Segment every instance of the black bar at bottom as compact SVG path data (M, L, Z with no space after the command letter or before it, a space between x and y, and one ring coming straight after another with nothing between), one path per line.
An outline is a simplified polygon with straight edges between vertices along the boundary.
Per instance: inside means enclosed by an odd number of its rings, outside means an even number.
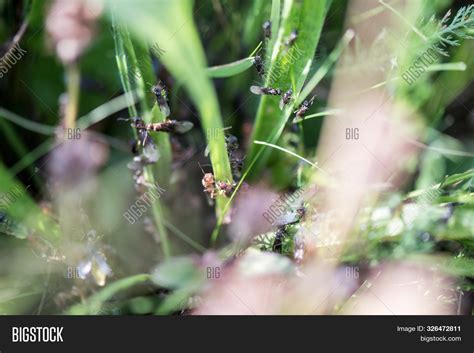
M274 349L288 351L309 350L317 352L386 352L407 350L407 352L474 352L474 318L466 316L326 316L235 317L215 316L211 317L195 316L173 316L169 317L151 316L2 316L0 320L0 353L21 352L128 352L140 352L146 349L157 351L164 349L180 352L185 349L200 350L223 351L229 348L256 351L268 352ZM44 340L59 340L55 343L33 342L21 342L19 341Z

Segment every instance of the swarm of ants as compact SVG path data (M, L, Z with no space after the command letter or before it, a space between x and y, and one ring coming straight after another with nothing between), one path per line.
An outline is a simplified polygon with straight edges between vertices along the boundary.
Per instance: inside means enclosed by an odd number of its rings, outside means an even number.
M151 88L151 92L155 95L157 104L166 120L162 122L145 123L141 117L134 117L122 120L130 121L137 137L132 149L134 154L133 161L129 163L129 167L132 171L136 189L141 195L149 188L144 176L144 167L156 163L160 157L160 153L150 134L160 133L177 134L184 134L193 128L192 122L173 120L169 119L171 112L168 102L168 90L162 81ZM216 180L213 172L205 172L200 164L203 175L201 182L204 191L210 205L219 196L230 198L238 191L237 186L242 176L242 170L244 166L244 158L240 155L238 138L231 134L226 134L225 143L232 173L232 180ZM282 253L282 240L287 236L287 229L296 224L302 219L305 213L305 208L301 206L296 213L292 212L278 220L273 245L267 250ZM292 88L284 90L280 88L251 85L250 92L256 95L280 96L279 106L282 111L295 99ZM302 119L314 102L315 96L305 101L294 111L295 117ZM265 64L260 54L254 56L253 63L259 77L265 81ZM287 49L294 45L298 38L298 32L295 28L285 40L284 44ZM271 21L265 21L262 26L264 39L267 43L271 35ZM249 187L244 182L241 187L244 191Z

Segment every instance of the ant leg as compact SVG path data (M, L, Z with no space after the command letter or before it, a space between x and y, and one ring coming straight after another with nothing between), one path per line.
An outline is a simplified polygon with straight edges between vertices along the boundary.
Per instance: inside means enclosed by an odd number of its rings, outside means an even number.
M145 147L148 137L148 132L146 129L145 132L144 138L142 143L142 147Z

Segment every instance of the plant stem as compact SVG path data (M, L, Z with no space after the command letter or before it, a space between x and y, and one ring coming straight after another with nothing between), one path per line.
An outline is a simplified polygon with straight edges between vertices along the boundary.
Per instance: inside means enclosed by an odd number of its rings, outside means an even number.
M78 109L80 86L80 71L77 63L72 63L66 67L67 85L67 96L68 98L64 123L65 129L74 128L76 120Z
M134 103L132 92L132 88L129 79L130 75L128 71L128 63L125 51L123 39L121 32L117 27L114 19L112 20L116 55L116 60L123 89L128 98L130 104L129 107L129 115L132 117L139 115ZM159 200L156 200L152 206L152 212L154 220L158 230L162 248L165 258L171 256L171 251L167 231L164 222L164 215L163 208ZM155 185L155 178L154 178L152 166L149 165L144 168L144 175L145 179L148 184ZM134 135L137 139L137 134L134 128Z
M409 27L413 30L413 32L417 34L424 42L428 42L428 38L414 25L409 21L398 11L393 7L386 3L382 0L379 0L380 5L381 4L387 8L395 14Z
M155 79L151 65L151 60L148 51L140 46L135 47L127 29L122 27L120 31L127 56L127 60L130 79L130 72L132 73L133 81L135 87L142 118L146 123L153 123L165 121L165 117L158 107L151 94L146 87L146 83L154 82ZM170 183L171 165L172 160L170 143L168 134L161 133L150 136L156 144L160 153L160 157L156 164L153 166L155 179L167 190L171 187ZM141 60L139 62L136 52Z

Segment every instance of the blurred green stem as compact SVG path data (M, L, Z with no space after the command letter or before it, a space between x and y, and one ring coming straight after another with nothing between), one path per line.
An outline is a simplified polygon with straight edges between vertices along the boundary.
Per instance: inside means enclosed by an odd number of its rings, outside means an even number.
M77 63L73 63L66 66L67 84L67 97L68 97L66 110L64 122L65 129L74 128L76 120L78 109L80 86L80 71Z
M69 315L91 315L98 314L100 311L104 302L108 300L118 293L135 286L145 284L150 281L150 274L139 274L121 279L109 284L100 291L90 297L85 303L72 306L66 313Z

